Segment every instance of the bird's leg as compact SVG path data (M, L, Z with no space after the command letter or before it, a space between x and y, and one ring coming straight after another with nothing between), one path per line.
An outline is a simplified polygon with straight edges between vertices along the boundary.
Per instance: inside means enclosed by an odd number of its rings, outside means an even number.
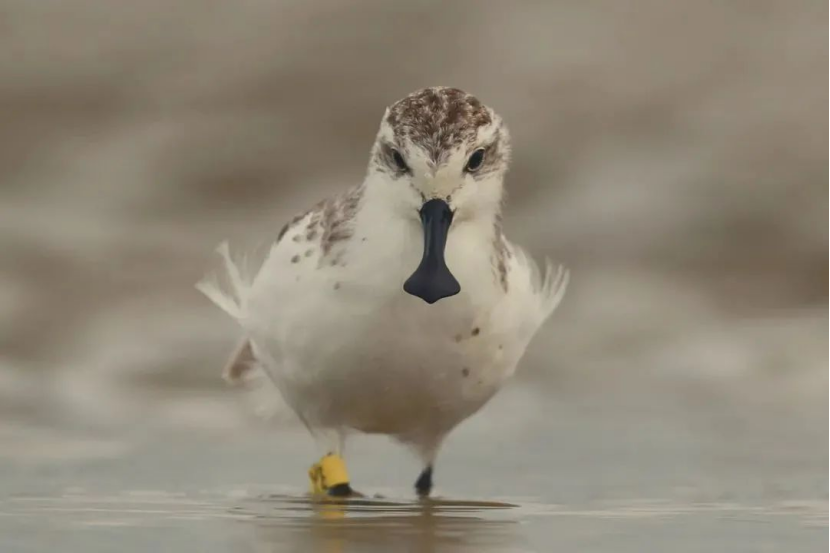
M433 428L427 427L420 436L417 436L415 440L415 450L420 458L424 468L415 483L415 491L420 499L426 499L432 491L433 484L432 479L432 474L434 470L436 457L446 434L446 432L437 431Z
M415 483L416 492L420 498L427 498L432 490L433 484L432 476L433 470L433 466L430 464L423 469Z
M328 432L315 434L318 441L328 445L328 453L322 457L320 461L309 469L309 476L311 483L311 494L316 495L326 495L332 497L361 497L362 495L351 488L348 474L344 458L345 451L346 433L341 430L332 430Z
M338 453L328 453L309 469L309 476L311 484L311 493L315 495L323 494L335 497L345 497L353 495L353 491L350 486L348 473L343 459Z
M416 450L425 468L421 472L415 483L415 489L418 496L422 499L428 498L433 488L433 474L436 455L445 436L445 432L440 432L428 427L416 442Z

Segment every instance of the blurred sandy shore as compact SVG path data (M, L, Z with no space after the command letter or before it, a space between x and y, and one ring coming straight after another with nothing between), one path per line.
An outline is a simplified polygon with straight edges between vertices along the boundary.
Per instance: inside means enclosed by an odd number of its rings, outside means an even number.
M556 390L616 391L620 386L686 389L691 397L768 401L794 409L827 405L827 161L823 7L809 2L754 2L747 6L644 1L625 9L614 2L481 7L478 3L411 3L392 8L383 3L217 3L107 5L87 0L50 6L8 1L1 6L8 31L0 35L0 100L6 108L0 137L0 407L6 417L48 425L72 412L97 421L171 418L170 424L237 427L234 416L212 408L225 400L217 371L236 339L236 330L191 287L211 264L213 245L226 238L242 249L272 240L286 219L321 196L360 180L382 108L410 90L439 82L471 90L502 113L515 135L515 167L508 177L507 229L515 240L572 268L573 279L566 302L529 351L520 379ZM170 394L173 403L160 411L154 402Z

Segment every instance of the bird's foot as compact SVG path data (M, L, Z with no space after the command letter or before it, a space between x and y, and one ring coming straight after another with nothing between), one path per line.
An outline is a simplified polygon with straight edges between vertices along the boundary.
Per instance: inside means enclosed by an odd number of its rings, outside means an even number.
M416 493L420 499L427 499L431 492L433 485L432 472L433 474L433 467L429 464L422 472L419 476L415 484Z
M345 463L342 457L334 453L329 453L323 457L309 469L309 475L311 486L311 493L314 495L325 495L333 497L350 497L358 494L352 490L349 482L349 478Z

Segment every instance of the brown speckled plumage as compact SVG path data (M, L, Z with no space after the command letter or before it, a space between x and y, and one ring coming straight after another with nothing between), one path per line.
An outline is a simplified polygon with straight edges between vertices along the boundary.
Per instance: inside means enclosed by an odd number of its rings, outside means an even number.
M411 154L410 147L414 146L424 151L433 163L440 165L446 161L450 153L461 147L469 156L478 148L484 148L485 153L482 165L475 171L469 173L472 178L477 179L488 177L494 172L506 169L510 154L510 142L509 135L501 123L500 118L473 96L455 88L435 87L417 91L398 101L389 108L384 122L392 128L392 138L380 140L373 149L369 169L388 175L396 180L412 173L409 169L400 167L396 162L394 154L397 149L405 159ZM478 144L476 140L480 127L495 123L497 126L494 137L486 143Z
M287 223L282 227L278 235L277 241L279 242L290 228L291 228L304 218L308 213L308 211L304 212L304 213L296 215Z
M512 255L503 231L502 218L498 213L494 222L493 255L493 264L495 277L498 281L505 292L508 292L508 269L507 262Z
M363 186L352 189L343 195L325 201L323 206L321 223L322 229L321 245L324 256L328 255L335 244L350 239L353 234L353 220L358 210L359 204L363 194Z
M441 153L459 144L472 140L475 136L478 128L492 122L492 115L489 109L473 96L455 88L433 87L418 91L400 100L390 108L386 121L392 126L397 140L406 138L423 147L434 156L434 160L438 161Z
M360 201L363 195L363 186L358 186L340 195L321 201L310 210L293 218L280 232L278 239L282 239L290 230L298 230L291 239L295 242L317 242L321 252L320 262L330 261L329 257L335 245L352 237L353 233L352 223L359 207ZM309 257L314 250L307 248L303 250L305 257ZM303 229L295 229L302 221L307 221ZM300 260L300 256L296 255L291 260L295 263Z

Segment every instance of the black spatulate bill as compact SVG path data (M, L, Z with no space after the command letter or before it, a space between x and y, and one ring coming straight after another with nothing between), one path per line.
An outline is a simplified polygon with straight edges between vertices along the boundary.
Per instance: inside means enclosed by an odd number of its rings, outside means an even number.
M448 232L454 214L447 203L440 199L433 199L425 202L420 211L420 215L424 232L424 251L422 259L417 269L405 282L403 288L407 293L419 297L431 305L441 299L460 293L460 285L447 267L444 256Z

